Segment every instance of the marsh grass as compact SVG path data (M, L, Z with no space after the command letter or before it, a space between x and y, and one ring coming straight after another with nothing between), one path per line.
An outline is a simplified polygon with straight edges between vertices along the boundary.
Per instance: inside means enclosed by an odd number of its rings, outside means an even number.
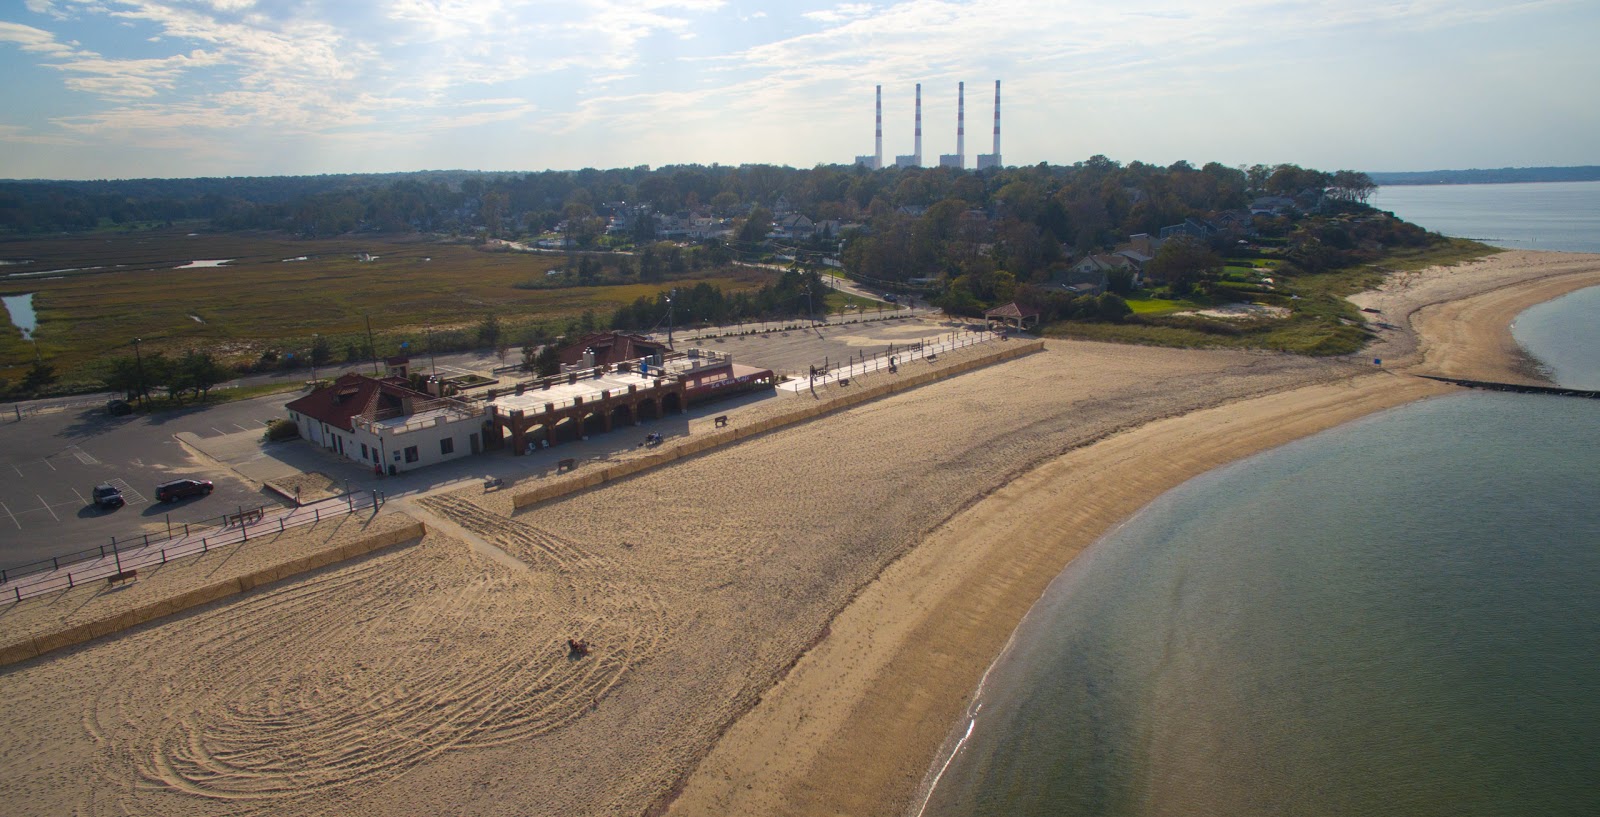
M767 271L742 267L703 272L670 282L523 290L514 285L572 263L567 255L480 251L470 244L434 241L415 235L302 240L275 233L197 233L175 228L149 231L106 232L0 241L0 259L32 259L30 264L5 266L0 294L35 293L37 353L66 379L81 377L97 359L133 353L132 338L140 338L143 352L177 355L189 349L207 349L229 363L253 358L268 348L307 350L314 333L332 339L337 354L342 342L365 342L369 316L380 354L392 353L403 339L418 349L428 326L438 330L473 328L492 312L507 330L501 341L518 342L517 332L540 322L566 319L592 310L602 322L618 306L688 281L709 283L729 291L757 288L774 276ZM36 352L14 331L0 334L0 376L19 381ZM177 268L200 259L233 259L223 267ZM48 275L16 274L75 269Z

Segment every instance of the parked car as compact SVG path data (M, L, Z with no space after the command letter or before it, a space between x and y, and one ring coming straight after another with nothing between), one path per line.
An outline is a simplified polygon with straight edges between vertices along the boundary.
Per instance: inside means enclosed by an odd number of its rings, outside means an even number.
M121 507L125 504L125 500L120 490L108 482L94 486L92 494L94 503L101 508L112 509Z
M213 489L213 483L207 480L187 479L179 479L159 484L156 489L156 499L161 502L173 502L187 497L209 495Z
M119 399L113 399L108 401L106 408L109 415L116 416L124 416L132 413L133 409L131 405L125 400Z

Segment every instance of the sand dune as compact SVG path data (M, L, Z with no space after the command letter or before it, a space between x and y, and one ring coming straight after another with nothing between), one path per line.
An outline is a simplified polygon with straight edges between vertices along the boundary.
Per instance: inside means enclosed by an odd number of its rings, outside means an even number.
M402 503L430 528L425 539L0 672L0 785L13 814L636 814L669 806L679 814L903 813L974 684L1039 591L1073 555L1161 491L1211 467L1345 420L1450 387L1374 369L1369 362L1052 341L1046 351L869 403L514 513L508 493L461 490ZM1389 320L1412 313L1453 326L1442 306L1477 290L1491 293L1468 316L1530 296L1502 283L1559 269L1566 280L1600 283L1600 259L1511 253L1472 271L1472 286L1436 289L1452 271L1434 271L1376 296ZM1406 348L1401 336L1387 355L1422 367L1504 355L1492 330ZM569 655L567 638L591 641L590 656Z

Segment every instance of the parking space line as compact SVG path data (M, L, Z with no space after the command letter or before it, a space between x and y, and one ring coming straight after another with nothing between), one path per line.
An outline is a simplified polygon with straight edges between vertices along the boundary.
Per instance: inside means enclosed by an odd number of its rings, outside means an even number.
M73 492L80 502L87 504L88 500L75 488L72 488Z
M4 509L6 513L11 519L18 529L21 531L22 527L16 517L4 503L0 501L0 509Z
M25 476L21 470L15 463L11 463L11 467L16 471L19 477L23 477Z
M54 513L49 504L42 496L36 494L36 497L40 499L41 503L44 507L58 523L61 519Z
M53 464L52 464L48 458L44 458L43 460L53 471L57 470Z
M250 431L251 429L245 427L236 423L235 422L234 426L242 431Z

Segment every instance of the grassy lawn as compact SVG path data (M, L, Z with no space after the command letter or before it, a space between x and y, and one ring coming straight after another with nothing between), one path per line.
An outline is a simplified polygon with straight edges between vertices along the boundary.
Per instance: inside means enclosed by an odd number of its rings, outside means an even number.
M1215 319L1178 313L1204 307L1195 301L1174 301L1155 299L1135 299L1127 301L1135 314L1121 323L1058 322L1047 327L1044 334L1061 337L1189 348L1258 348L1313 355L1349 354L1364 347L1370 336L1360 313L1345 297L1380 285L1389 272L1439 265L1452 265L1494 254L1500 250L1463 239L1451 239L1425 250L1409 250L1389 256L1382 263L1317 274L1277 278L1277 294L1256 296L1255 300L1289 306L1293 312L1286 318Z
M468 244L439 242L415 235L302 240L273 232L193 233L177 228L153 231L113 231L0 241L0 259L33 261L4 267L10 277L0 279L0 295L34 294L39 355L66 380L85 375L92 361L108 356L133 354L132 339L138 337L145 355L161 350L174 357L189 349L208 349L225 361L253 359L265 348L306 349L314 333L329 338L337 354L348 341L364 341L369 316L380 354L390 354L405 340L418 349L426 331L475 326L492 312L515 341L515 330L543 320L564 319L592 309L603 322L617 306L687 282L683 279L653 284L525 289L515 284L545 280L547 270L573 265L566 255L482 251ZM699 273L686 283L705 282L730 291L758 288L774 276L766 270L734 267ZM20 380L35 351L14 332L0 333L0 376ZM195 260L231 259L225 266L178 268Z

